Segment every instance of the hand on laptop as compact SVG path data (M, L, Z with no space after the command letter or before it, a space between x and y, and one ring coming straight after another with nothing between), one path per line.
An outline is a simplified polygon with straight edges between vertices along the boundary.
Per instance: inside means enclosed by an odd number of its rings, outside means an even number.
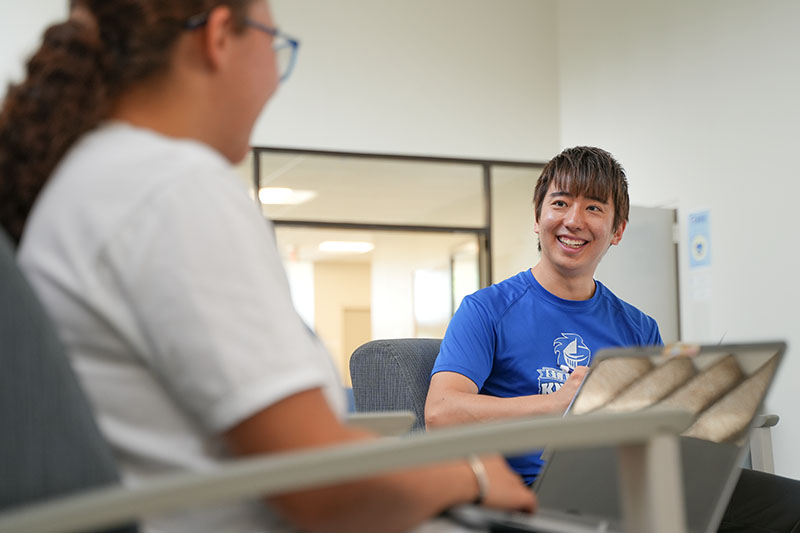
M571 373L566 381L561 388L550 395L554 401L552 413L564 413L575 395L585 376L589 369L587 366L577 366Z
M481 456L488 478L488 491L482 503L484 506L517 511L534 512L538 506L536 496L532 490L524 485L519 475L512 471L503 457L499 455Z

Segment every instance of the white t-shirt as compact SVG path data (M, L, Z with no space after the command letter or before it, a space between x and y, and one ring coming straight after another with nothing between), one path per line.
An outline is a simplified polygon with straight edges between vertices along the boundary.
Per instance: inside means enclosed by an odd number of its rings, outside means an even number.
M208 147L195 141L172 139L122 123L111 122L86 135L71 149L43 190L28 221L19 250L20 263L56 324L84 387L93 403L102 432L113 446L126 483L134 484L167 471L213 469L228 455L218 435L239 422L294 393L322 386L334 411L342 417L346 405L333 365L323 346L295 313L270 223L263 218L226 160ZM279 529L277 518L265 504L255 501L154 519L143 525L153 531L258 531Z

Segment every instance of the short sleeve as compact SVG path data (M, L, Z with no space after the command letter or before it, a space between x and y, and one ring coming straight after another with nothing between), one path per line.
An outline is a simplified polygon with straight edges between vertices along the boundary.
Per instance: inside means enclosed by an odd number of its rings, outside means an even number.
M146 202L114 235L101 257L135 317L145 345L140 351L146 363L179 404L208 431L220 432L289 395L331 383L332 364L320 342L299 317L292 304L285 274L276 248L272 227L260 214L232 175L200 170L183 180L176 179Z
M653 319L648 317L649 318L650 328L647 345L656 345L658 346L663 345L663 342L657 322Z
M464 299L449 324L437 358L432 371L432 375L438 372L446 371L459 373L473 381L480 390L491 372L494 359L496 332L494 324L489 312L472 294Z

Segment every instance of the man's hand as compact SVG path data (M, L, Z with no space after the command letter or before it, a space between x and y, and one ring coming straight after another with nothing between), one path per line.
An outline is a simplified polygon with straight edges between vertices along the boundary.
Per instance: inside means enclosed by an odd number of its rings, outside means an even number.
M588 371L589 367L585 366L577 366L570 375L567 380L559 390L550 395L555 401L556 412L560 413L564 413L575 395L585 376Z

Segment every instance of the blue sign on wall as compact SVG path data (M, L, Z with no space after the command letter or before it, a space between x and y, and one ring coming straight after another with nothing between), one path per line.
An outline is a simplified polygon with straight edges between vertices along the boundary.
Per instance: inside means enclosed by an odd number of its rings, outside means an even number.
M710 211L701 211L703 212L691 213L689 216L688 235L690 268L710 266L711 262L710 235Z

